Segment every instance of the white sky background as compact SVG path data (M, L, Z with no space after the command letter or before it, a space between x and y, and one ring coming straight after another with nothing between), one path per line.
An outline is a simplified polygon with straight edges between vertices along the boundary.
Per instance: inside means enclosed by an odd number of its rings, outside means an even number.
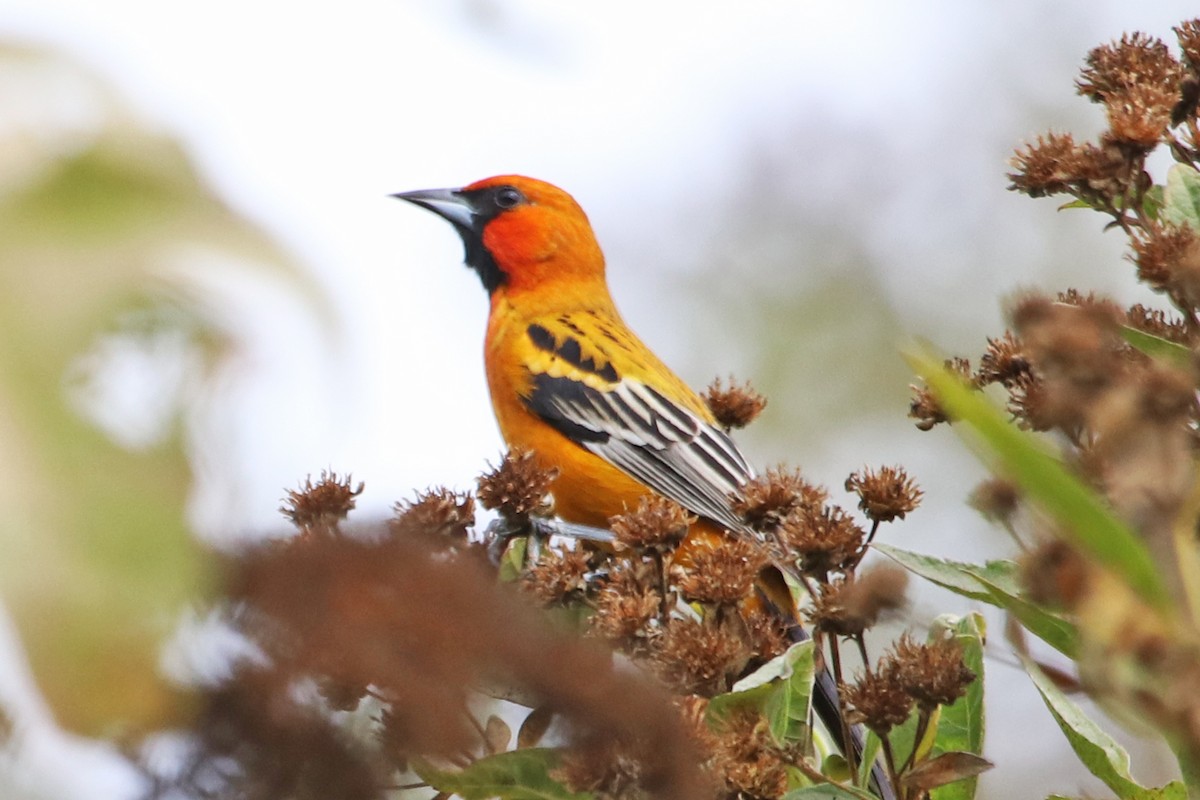
M362 508L381 513L394 501L432 483L469 489L482 463L502 451L486 399L480 355L486 300L475 276L461 266L461 245L447 224L385 195L408 189L455 186L495 173L519 172L551 180L572 192L588 211L610 258L610 283L629 321L695 385L729 372L752 379L732 348L710 365L687 344L694 311L671 293L721 231L756 164L755 148L796 150L795 170L763 185L849 219L876 264L886 300L911 333L930 337L948 350L970 354L1002 329L998 298L1020 286L1082 284L1136 299L1115 235L1099 237L1099 220L1005 194L1005 160L1014 144L1052 126L1088 133L1080 119L1099 124L1099 112L1072 95L1074 74L1088 48L1133 29L1170 38L1170 27L1197 11L1186 2L959 3L672 3L445 0L422 2L347 0L312 11L293 3L215 1L187 5L146 0L8 0L0 8L0 35L54 44L108 76L146 117L179 136L227 200L267 227L329 288L339 317L340 339L332 345L285 299L245 293L250 339L221 420L234 454L198 493L196 514L210 530L275 527L281 490L328 465L368 482ZM915 438L899 411L887 424L826 422L827 437L807 443L796 460L820 481L834 484L863 462L902 461L920 477L945 473L948 485L921 480L930 496L925 526L943 531L926 549L968 558L948 547L982 526L960 503L978 472L950 436ZM1010 796L1014 780L1034 775L1034 786L1071 793L1083 780L1059 734L1022 676L989 684L995 770L983 783L993 796ZM1083 239L1108 270L1053 258ZM931 608L956 607L934 594Z

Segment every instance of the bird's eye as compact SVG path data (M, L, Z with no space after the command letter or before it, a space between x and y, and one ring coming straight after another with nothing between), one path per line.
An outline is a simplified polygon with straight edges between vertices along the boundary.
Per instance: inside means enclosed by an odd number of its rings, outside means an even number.
M526 202L526 199L520 191L513 187L503 187L495 194L495 202L498 207L502 209L510 209L522 203Z

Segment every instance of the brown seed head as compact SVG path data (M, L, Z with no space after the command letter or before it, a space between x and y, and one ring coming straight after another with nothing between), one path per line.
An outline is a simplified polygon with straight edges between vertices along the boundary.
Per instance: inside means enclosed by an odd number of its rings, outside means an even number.
M1182 22L1179 26L1172 28L1176 35L1184 58L1193 71L1200 70L1200 18Z
M1155 222L1131 237L1132 259L1137 266L1139 279L1156 291L1164 293L1181 308L1194 308L1200 305L1200 238L1188 225L1179 226Z
M743 487L740 496L733 498L733 510L746 520L749 525L759 531L770 532L780 525L784 519L798 510L819 508L828 498L828 493L824 488L811 483L804 479L798 470L786 471L781 467L768 470L766 474L756 477Z
M883 565L870 570L857 578L850 576L821 585L819 594L813 598L813 605L808 615L816 628L831 635L844 636L857 635L876 624L883 613L901 608L904 604L908 578L907 571L895 566Z
M782 539L790 551L798 555L802 571L819 580L824 580L828 573L854 568L862 557L865 533L849 514L838 506L826 506L817 511L799 509L788 516L779 529Z
M968 499L969 504L983 515L986 519L1008 524L1018 508L1020 493L1018 487L1010 481L1000 478L990 478L977 485Z
M766 660L779 656L792 644L789 634L790 626L781 615L768 609L761 603L746 605L741 609L750 645L757 657Z
M453 492L443 486L417 495L413 501L403 501L395 505L393 518L389 523L389 531L396 536L421 535L440 535L465 540L470 529L474 524L474 501L470 494Z
M654 664L661 678L677 691L711 697L728 690L734 677L739 674L752 655L744 641L726 626L706 624L691 618L672 618L667 624L661 637L655 641Z
M748 382L738 386L731 376L728 389L724 388L720 378L715 379L701 396L717 421L726 431L743 428L759 416L767 404L767 399L752 388Z
M980 385L988 385L996 382L1007 387L1012 385L1024 375L1030 372L1031 366L1023 351L1022 343L1007 329L1003 336L995 339L988 337L986 350L980 359L975 381Z
M1159 39L1140 32L1123 35L1119 41L1097 47L1090 51L1077 84L1078 93L1094 101L1109 105L1141 87L1151 87L1170 93L1176 93L1183 73L1179 63L1171 54L1166 44Z
M1088 157L1083 149L1076 145L1072 135L1068 133L1058 134L1052 132L1038 137L1037 141L1016 150L1010 164L1016 171L1007 175L1011 182L1009 189L1021 192L1035 198L1068 192L1083 179L1089 170Z
M590 737L586 740L564 750L558 766L552 774L572 791L590 793L599 800L614 800L628 798L632 800L649 800L652 796L642 785L645 776L641 754L645 752L646 742L638 745L609 738Z
M607 581L598 590L595 601L595 612L589 619L590 631L627 651L637 651L643 648L648 640L658 631L655 627L663 599L657 588L647 585L627 563L618 562L611 572Z
M885 658L879 665L877 671L867 670L853 685L842 685L841 696L847 707L847 717L850 722L863 725L881 737L885 736L893 727L903 724L908 718L913 706L913 700L898 682L897 666L893 658Z
M692 524L698 520L677 503L657 495L645 495L639 499L637 510L610 518L610 526L618 543L636 552L656 551L667 552L678 546Z
M549 513L551 507L547 499L552 484L557 475L557 470L542 467L533 452L514 449L506 454L500 464L479 478L477 496L484 508L498 511L502 517L515 520L527 519L531 515L543 515Z
M865 467L849 476L845 483L846 490L855 492L859 498L858 506L870 520L877 522L889 522L897 518L902 519L918 506L923 493L902 467L882 466L877 472Z
M1077 550L1060 539L1049 539L1020 558L1021 579L1030 599L1037 603L1069 610L1075 607L1089 593L1092 580L1092 568Z
M895 644L894 653L897 681L923 711L932 712L938 705L950 705L965 693L970 684L975 680L975 673L965 665L961 646L954 638L946 638L930 643L917 643L906 634Z
M767 564L767 556L756 543L725 536L716 547L699 549L689 555L688 569L671 568L672 576L682 596L690 602L735 605L751 593L760 570Z
M779 798L786 793L788 786L787 762L772 738L766 719L754 708L742 707L734 709L719 721L716 729L715 764L717 774L722 775L733 797L764 798Z
M363 491L364 485L361 481L357 487L352 487L352 477L348 474L343 478L331 471L322 471L319 480L314 484L309 476L298 490L288 491L280 510L302 533L336 535L339 524L356 505L356 499Z
M918 420L915 427L926 432L938 424L950 421L949 417L929 388L924 386L910 385L914 395L910 404L909 417ZM970 365L967 359L956 357L944 361L944 366L958 374L963 380L973 386L977 385L971 373Z
M1136 329L1178 343L1188 343L1188 337L1187 328L1182 319L1177 317L1169 318L1163 310L1149 308L1141 304L1136 304L1127 310L1127 324Z
M538 562L532 566L522 579L522 587L544 603L564 605L580 600L588 591L589 554L581 549L546 548Z

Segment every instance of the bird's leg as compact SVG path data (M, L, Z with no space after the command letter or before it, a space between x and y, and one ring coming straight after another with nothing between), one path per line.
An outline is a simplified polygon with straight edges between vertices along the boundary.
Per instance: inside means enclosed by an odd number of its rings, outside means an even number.
M483 534L490 561L498 564L510 540L519 536L530 536L531 554L535 559L543 542L555 536L600 543L611 543L614 539L612 532L607 529L567 522L559 519L540 517L532 517L520 520L514 520L501 517L489 523Z

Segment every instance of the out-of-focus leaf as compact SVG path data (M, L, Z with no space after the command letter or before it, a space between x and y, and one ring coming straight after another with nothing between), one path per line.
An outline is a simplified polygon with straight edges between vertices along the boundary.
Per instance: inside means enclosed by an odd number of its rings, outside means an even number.
M983 653L985 622L981 614L975 612L960 618L942 617L931 628L930 641L940 639L943 630L951 630L962 649L964 663L976 676L964 695L952 704L941 708L933 747L934 761L953 754L959 758L945 763L929 777L920 779L922 786L933 789L932 796L935 800L972 800L976 790L975 776L991 765L979 757L983 749L985 729L984 692L984 662ZM976 756L976 761L968 760L967 755ZM948 780L940 780L951 775L959 775Z
M1150 357L1160 359L1175 367L1186 367L1190 362L1192 356L1190 349L1183 345L1129 326L1120 326L1119 331L1124 340L1139 351Z
M1194 231L1200 232L1200 172L1190 165L1177 163L1168 170L1164 196L1164 205L1162 211L1163 220L1173 225L1190 227Z
M80 357L112 337L176 341L201 373L227 354L227 336L194 300L196 292L173 267L182 252L201 252L279 277L323 314L315 288L266 237L215 198L176 142L140 127L105 88L79 68L44 52L0 47L0 108L24 111L0 131L0 453L6 470L0 485L0 594L17 624L38 684L62 724L81 732L131 731L177 721L186 710L178 691L158 677L159 647L186 606L207 596L214 579L213 563L189 534L185 513L192 477L185 453L182 403L196 402L202 374L191 374L158 436L131 449L120 446L81 415L63 389L87 373ZM83 129L75 117L58 122L55 113L68 99L87 104L91 128Z
M487 751L492 754L505 752L512 738L511 729L505 721L496 715L489 715L484 728Z
M413 765L417 774L437 790L453 794L467 800L487 800L492 797L506 800L587 800L592 794L571 792L550 777L549 772L558 762L558 751L546 748L532 748L501 753L478 760L462 770L439 770L428 764Z
M553 710L545 706L537 706L531 711L522 722L518 732L516 745L518 749L531 748L539 744L552 723L554 716Z
M1124 580L1133 591L1150 603L1161 607L1170 602L1165 587L1145 544L1107 506L1099 497L1052 456L1035 436L1020 430L1008 420L1006 414L979 393L964 385L960 378L943 367L940 360L925 352L914 351L907 355L910 364L929 386L956 423L956 430L970 429L985 459L997 470L1018 484L1026 496L1034 500L1057 521L1062 532L1077 546Z

